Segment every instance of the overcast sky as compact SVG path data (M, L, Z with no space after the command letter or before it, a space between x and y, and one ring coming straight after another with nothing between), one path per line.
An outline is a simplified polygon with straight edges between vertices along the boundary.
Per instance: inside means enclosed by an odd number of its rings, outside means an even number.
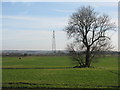
M3 39L3 50L51 50L52 48L52 31L55 30L56 42L56 46L57 50L63 50L65 49L68 42L66 34L63 30L67 24L70 17L78 8L82 6L86 6L91 5L94 9L95 7L95 11L100 13L101 14L105 13L109 15L111 17L111 21L115 22L118 27L118 6L117 2L108 3L102 2L91 3L89 2L84 3L82 2L38 2L3 2L2 5L2 18L1 16L3 24L2 27L3 33L2 31ZM111 37L112 35L112 43L115 47L114 51L115 50L117 50L118 44L118 33L116 32L112 32Z

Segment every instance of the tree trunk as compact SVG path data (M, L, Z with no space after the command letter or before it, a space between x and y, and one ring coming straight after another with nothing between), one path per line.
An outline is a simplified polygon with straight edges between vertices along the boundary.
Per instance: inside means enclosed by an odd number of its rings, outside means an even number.
M89 68L90 66L90 48L88 46L86 53L86 65L85 66Z

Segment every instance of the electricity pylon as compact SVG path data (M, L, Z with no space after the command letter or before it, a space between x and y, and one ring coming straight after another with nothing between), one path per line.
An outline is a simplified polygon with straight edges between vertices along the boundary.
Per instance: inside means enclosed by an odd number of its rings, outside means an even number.
M55 35L55 31L53 29L53 33L52 42L52 52L55 53L56 53L56 48Z

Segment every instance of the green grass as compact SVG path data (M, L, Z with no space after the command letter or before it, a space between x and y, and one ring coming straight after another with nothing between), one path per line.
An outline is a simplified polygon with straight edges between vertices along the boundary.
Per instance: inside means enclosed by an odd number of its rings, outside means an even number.
M70 67L72 65L69 59L70 58L63 56L65 57L51 56L40 56L42 57L37 56L34 56L30 57L24 57L21 59L20 59L17 57L3 57L3 68L27 68L42 67L60 67L58 66L63 67Z
M3 68L26 68L24 69L3 69L3 87L14 87L12 88L20 87L35 88L39 87L44 88L108 88L117 87L118 85L118 60L116 56L110 56L99 58L98 62L94 63L92 63L92 66L94 66L94 68L62 68L65 67L71 67L75 66L71 63L71 61L69 57L59 56L53 56L55 57L49 56L42 56L40 57L36 56L34 56L29 57L23 57L22 60L19 60L18 57L3 57ZM48 67L45 69L32 69L37 67ZM29 69L27 69L28 68L32 68L30 69Z

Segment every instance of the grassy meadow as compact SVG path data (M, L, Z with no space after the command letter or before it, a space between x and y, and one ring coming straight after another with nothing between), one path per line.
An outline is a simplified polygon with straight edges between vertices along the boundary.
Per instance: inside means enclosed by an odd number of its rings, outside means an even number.
M119 87L118 82L118 60L117 56L108 56L99 58L96 62L92 63L93 68L73 68L71 67L75 66L71 61L69 57L65 56L25 56L27 57L22 57L22 59L20 59L17 57L3 57L2 60L2 79L3 86L1 87L12 88L10 87L15 88L115 88L117 89Z

